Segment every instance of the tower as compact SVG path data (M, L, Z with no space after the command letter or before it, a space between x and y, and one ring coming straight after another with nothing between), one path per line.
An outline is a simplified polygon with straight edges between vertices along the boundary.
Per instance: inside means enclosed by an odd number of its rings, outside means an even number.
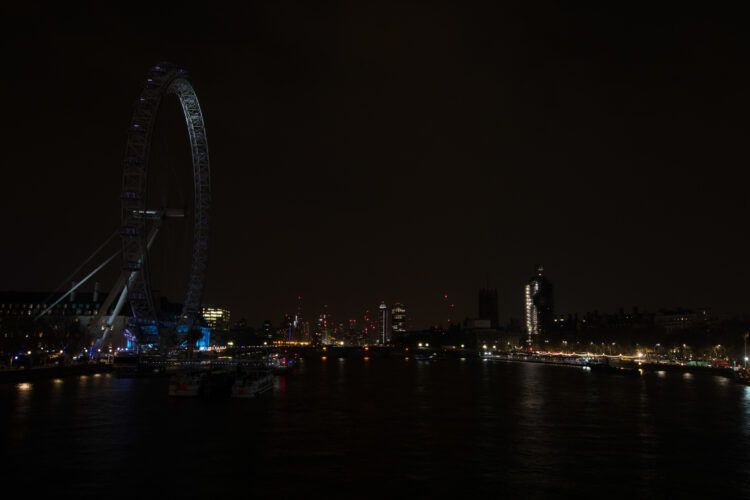
M478 293L478 319L483 320L489 320L491 328L497 329L499 324L498 303L497 289L487 289L481 288Z
M324 310L318 317L315 334L316 340L321 342L326 345L331 344L331 327L332 325L330 313L328 311L327 305L323 305Z
M377 342L383 345L389 343L391 339L390 318L390 313L385 302L380 302L378 319Z
M291 340L299 342L309 342L310 340L309 324L304 320L303 315L302 297L301 295L297 297L297 311L293 318Z
M549 280L544 276L544 271L543 266L539 265L537 269L536 275L529 280L525 287L525 309L526 329L530 341L535 336L544 333L548 333L551 329L554 317L553 300L553 286Z

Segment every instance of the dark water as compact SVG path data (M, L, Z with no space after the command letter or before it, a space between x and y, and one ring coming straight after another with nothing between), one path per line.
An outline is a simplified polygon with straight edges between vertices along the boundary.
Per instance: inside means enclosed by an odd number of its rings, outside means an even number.
M674 374L627 376L594 373L575 368L469 360L419 362L390 359L307 360L298 372L277 380L273 394L258 400L169 399L165 380L124 379L103 375L0 387L2 490L67 495L120 497L170 492L170 498L213 497L229 492L233 498L337 496L354 497L427 497L478 494L533 497L596 495L650 497L700 496L743 497L750 491L750 389L721 378Z

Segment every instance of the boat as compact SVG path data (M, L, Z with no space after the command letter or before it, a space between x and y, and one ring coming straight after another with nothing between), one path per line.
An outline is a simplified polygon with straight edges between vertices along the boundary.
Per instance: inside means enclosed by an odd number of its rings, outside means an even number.
M433 352L425 352L423 353L418 353L414 354L414 359L418 361L429 361L436 358L436 354Z
M285 375L292 372L296 368L296 363L294 359L289 357L282 357L274 356L269 358L267 365L272 371L276 375Z
M274 376L272 370L262 369L242 369L235 380L232 386L231 394L233 398L253 398L269 390L273 387L273 382Z
M272 368L273 374L278 375L285 375L292 372L294 369L294 365L289 364L287 365L281 365L275 366Z
M203 391L207 377L207 373L199 371L191 371L174 374L171 378L169 385L169 395L181 397L198 397Z

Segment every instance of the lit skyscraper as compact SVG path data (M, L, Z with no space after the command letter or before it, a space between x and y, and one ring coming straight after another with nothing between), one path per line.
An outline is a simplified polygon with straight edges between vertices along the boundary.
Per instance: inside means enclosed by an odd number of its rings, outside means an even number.
M324 312L319 315L316 327L315 335L317 339L321 342L326 345L331 343L331 330L332 324L330 314L328 313L327 304L324 307Z
M549 332L554 318L553 301L553 287L549 280L543 275L543 266L537 267L537 274L531 278L525 287L525 303L526 329L530 340L536 335Z
M407 319L405 306L400 303L395 303L391 310L391 319L392 325L391 329L393 336L406 333L407 329L406 321Z
M297 342L308 342L311 340L310 331L310 326L308 322L304 321L303 317L302 296L298 296L297 312L294 316L291 324L290 339Z
M378 335L377 342L384 345L390 342L391 338L390 317L390 313L387 306L383 301L379 306L378 325Z

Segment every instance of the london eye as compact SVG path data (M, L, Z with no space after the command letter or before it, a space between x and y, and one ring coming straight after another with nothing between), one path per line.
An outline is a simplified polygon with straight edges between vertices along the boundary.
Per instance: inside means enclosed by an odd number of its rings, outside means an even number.
M74 273L78 272L119 235L121 244L118 249L38 316L41 317L121 254L122 266L118 277L88 328L95 343L101 345L113 328L116 318L122 314L126 304L130 306L129 331L139 338L147 330L159 332L159 311L155 299L152 265L155 242L174 219L190 225L190 237L177 248L169 248L170 241L162 241L162 246L172 256L181 252L188 253L178 298L182 309L173 316L171 323L176 332L189 332L199 317L207 267L211 200L210 166L206 130L201 106L187 71L170 63L160 63L150 68L135 103L127 134L125 153L122 165L122 186L120 194L120 226ZM164 191L154 195L155 174L153 170L154 152L161 130L157 124L164 120L163 109L177 102L181 124L169 128L173 131L184 128L189 144L189 165L178 165L179 170L190 173L190 196L174 204L166 192L174 187L176 180L167 174ZM181 158L168 151L169 158Z
M148 265L148 251L165 218L185 216L179 209L165 206L148 206L147 186L149 157L156 122L163 99L172 95L178 99L186 124L192 158L193 198L192 208L193 232L191 262L179 325L190 327L199 313L206 272L211 195L209 154L204 121L199 101L186 71L166 63L161 63L151 68L140 95L137 100L128 133L126 151L124 160L121 202L121 230L123 269L132 273L127 287L133 318L137 324L155 320L155 309Z

